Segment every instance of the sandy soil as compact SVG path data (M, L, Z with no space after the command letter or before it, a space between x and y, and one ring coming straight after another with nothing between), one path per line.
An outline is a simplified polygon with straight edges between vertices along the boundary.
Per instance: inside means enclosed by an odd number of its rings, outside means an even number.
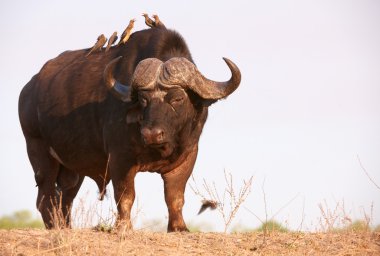
M272 232L267 235L259 232L230 234L216 233L164 233L139 231L126 233L122 238L119 234L96 231L88 229L74 230L57 230L49 231L45 230L29 229L17 230L0 230L0 255L123 255L254 255L380 255L380 232L299 233L276 233Z

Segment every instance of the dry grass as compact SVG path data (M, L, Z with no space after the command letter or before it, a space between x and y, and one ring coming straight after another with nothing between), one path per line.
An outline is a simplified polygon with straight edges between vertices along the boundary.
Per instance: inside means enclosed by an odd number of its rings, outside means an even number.
M204 192L199 189L196 181L193 175L192 177L192 181L189 185L194 194L200 197L204 200L210 200L217 203L217 209L221 216L224 222L224 233L226 233L229 228L239 209L245 201L251 192L251 188L253 180L253 175L247 180L243 180L243 184L240 188L238 193L236 193L236 188L234 187L232 174L225 171L224 172L225 184L226 182L224 189L222 193L219 192L214 181L211 186L204 178L203 182L203 186Z
M194 179L192 189L195 194L203 198L207 197L218 202L217 209L224 221L224 233L175 233L157 232L142 230L118 233L112 230L116 212L111 208L106 220L97 214L99 205L95 203L90 209L86 209L82 200L73 212L74 229L61 229L63 218L59 213L59 207L52 215L55 221L56 230L24 229L0 230L0 255L148 255L291 255L380 255L380 229L370 229L373 216L373 204L370 215L363 210L363 221L352 221L345 208L344 201L336 203L335 207L330 207L326 201L318 205L321 212L319 232L279 232L265 228L261 231L242 233L227 234L228 228L251 191L252 177L243 183L239 190L234 187L231 174L225 172L225 179L226 183L222 193L218 192L215 183L211 185L204 180L203 184L204 194L199 190ZM262 187L263 192L265 211L265 220L254 214L263 224L273 220L278 213L295 199L293 198L268 219L266 196L265 197L264 183ZM135 222L141 210L137 204L131 219ZM98 224L95 228L89 229L96 219ZM302 220L299 231L302 226Z
M316 233L283 233L271 232L267 234L265 246L262 246L264 237L263 232L229 234L217 233L165 233L136 231L130 232L122 240L117 234L96 231L88 229L58 230L49 231L32 229L26 230L20 229L16 230L0 230L0 249L1 255L216 255L340 255L380 255L380 232L338 232Z

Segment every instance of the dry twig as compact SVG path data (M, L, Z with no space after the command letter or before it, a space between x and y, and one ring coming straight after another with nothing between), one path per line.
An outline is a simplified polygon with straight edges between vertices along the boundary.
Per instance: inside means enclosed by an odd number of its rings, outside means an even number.
M378 185L377 184L371 177L368 173L366 169L364 167L359 157L359 155L357 155L357 158L359 162L361 168L364 172L366 175L370 180L377 188L378 189L380 190L380 186Z
M214 183L213 181L211 186L204 178L203 181L203 187L206 193L211 200L218 202L217 210L221 215L223 219L224 223L224 232L226 233L232 221L235 217L240 207L246 199L250 193L253 177L252 175L247 181L243 180L244 185L240 188L239 193L236 194L233 184L233 178L231 173L224 172L224 176L226 184L223 193L223 197L221 197L216 187L215 181ZM203 200L207 200L205 195L199 189L195 180L193 176L192 177L193 185L189 184L191 188L196 195L201 197ZM229 207L226 206L228 202Z

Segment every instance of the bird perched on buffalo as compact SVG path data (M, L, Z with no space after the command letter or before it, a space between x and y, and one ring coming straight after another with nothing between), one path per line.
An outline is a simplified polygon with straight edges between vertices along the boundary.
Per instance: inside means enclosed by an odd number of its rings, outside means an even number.
M210 200L202 200L202 205L198 213L198 215L200 214L208 208L212 209L210 210L215 210L217 208L218 204L216 201Z
M119 42L118 45L125 44L128 40L131 34L131 32L133 28L135 20L136 19L131 19L127 27L122 34Z
M105 34L100 34L102 35L98 36L97 41L86 56L86 57L90 55L91 53L100 49L104 46L107 41L107 38L103 35Z
M145 20L145 24L149 27L151 27L151 28L155 26L155 22L149 17L147 13L143 13L142 16L144 16Z
M108 41L108 42L105 52L107 52L110 48L117 40L118 38L116 30L111 36Z
M158 15L153 15L154 20L155 18L154 25L155 27L160 28L166 28L166 27L159 18Z

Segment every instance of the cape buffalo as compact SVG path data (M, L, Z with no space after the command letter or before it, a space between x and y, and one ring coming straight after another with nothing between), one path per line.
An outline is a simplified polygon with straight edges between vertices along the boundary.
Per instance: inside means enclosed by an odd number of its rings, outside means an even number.
M85 57L89 49L67 51L47 62L37 74L22 89L19 99L19 118L26 142L28 156L35 174L35 178L38 188L37 207L47 228L56 227L55 214L63 216L61 226L70 228L70 213L73 201L86 175L97 183L102 198L111 179L114 189L114 196L118 211L117 226L131 228L130 213L135 196L134 179L138 172L155 172L160 174L164 182L165 201L169 211L168 231L187 231L182 212L186 182L192 172L197 155L199 138L206 120L209 106L213 103L230 95L240 84L241 76L239 69L232 61L224 58L232 74L227 82L215 82L204 77L194 64L189 50L184 40L177 32L161 27L155 27L133 33L126 44L112 47L108 52L99 51Z

